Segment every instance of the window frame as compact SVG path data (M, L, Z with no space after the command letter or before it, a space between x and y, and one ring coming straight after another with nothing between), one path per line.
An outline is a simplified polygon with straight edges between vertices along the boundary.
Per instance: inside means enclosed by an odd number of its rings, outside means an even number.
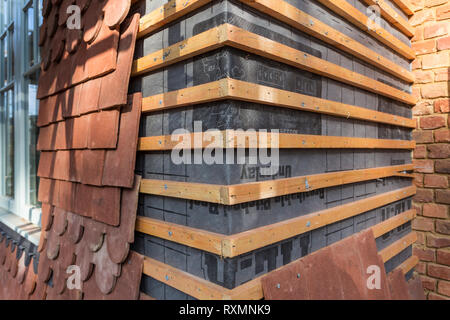
M9 76L7 84L0 83L0 97L7 90L12 90L13 94L14 122L14 198L4 197L5 181L4 176L6 164L0 166L0 172L2 179L0 183L0 213L0 219L5 216L5 212L11 213L26 221L39 225L40 221L41 210L39 206L31 204L30 167L30 145L31 141L28 111L28 85L31 78L40 71L40 59L38 43L39 31L39 25L42 21L40 0L24 0L20 1L8 0L7 6L9 21L4 22L4 15L0 14L0 40L8 34L8 66L6 72ZM32 5L33 9L34 21L33 44L34 63L31 67L28 60L28 10ZM4 155L7 147L5 127L0 120L0 152ZM12 59L10 58L12 48L14 53L14 74L11 74ZM3 102L0 102L0 117L4 117ZM0 64L0 81L3 74L3 63ZM1 0L0 8L2 11L6 1ZM0 63L3 61L3 51L1 51Z

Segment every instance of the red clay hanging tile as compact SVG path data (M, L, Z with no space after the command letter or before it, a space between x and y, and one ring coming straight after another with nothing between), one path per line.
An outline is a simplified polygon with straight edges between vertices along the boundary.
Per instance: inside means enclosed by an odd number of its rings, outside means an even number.
M73 211L72 212L76 213L85 217L90 217L90 209L92 201L93 191L94 187L78 183L77 186L75 201L75 207Z
M107 294L111 293L114 288L117 279L120 275L121 269L121 265L113 263L110 258L104 244L100 249L100 250L94 253L93 258L93 262L95 266L94 271L94 277L96 281L98 287L103 294Z
M76 5L78 5L82 11L85 11L90 5L93 0L76 0Z
M83 150L71 150L70 153L70 181L79 183L81 182L82 162L82 158Z
M141 112L142 98L141 93L137 93L129 97L127 105L121 109L119 134L118 138L117 149L107 151L106 156L103 177L102 181L103 185L131 188L133 185L135 166L139 128L139 124Z
M52 125L44 126L46 127L41 127L39 131L39 135L36 147L38 151L51 151L55 150L56 130L56 125L50 124Z
M44 203L42 204L41 213L41 222L42 230L47 231L49 231L52 225L53 221L53 208L51 205Z
M58 18L58 25L61 26L65 27L67 22L68 16L69 18L68 10L67 10L69 6L73 4L76 1L72 0L63 0L60 5L59 7Z
M390 272L387 277L388 281L392 300L410 300L410 298L408 288L403 271L399 269L394 269L394 271Z
M114 28L120 25L125 19L130 9L131 5L131 0L123 0L121 1L106 1L104 7L105 16L104 21L105 25L111 28Z
M65 39L66 37L65 32L65 28L59 28L54 36L52 40L52 50L51 48L52 54L52 62L54 63L58 63L61 59L65 50Z
M58 27L58 9L56 6L52 6L50 13L47 19L47 32L49 38L53 37Z
M82 31L77 29L67 29L66 34L66 38L65 42L66 46L66 50L71 54L73 54L76 52L81 41L82 33Z
M38 44L39 46L43 46L46 40L47 34L47 26L46 19L42 24L39 30L39 39Z
M91 79L102 76L115 70L117 61L117 51L119 39L119 34L118 30L112 30L102 23L101 25L99 33L93 42L88 43L88 58L85 67L89 78Z
M54 200L53 198L55 191L54 191L56 187L55 182L55 180L40 178L39 188L38 195L38 200L39 202L52 204Z
M83 226L85 231L83 237L83 243L88 247L90 251L95 252L99 251L102 246L104 242L104 235L106 231L106 226L102 223L89 218L83 218Z
M83 150L82 157L81 155L82 161L82 170L80 175L82 183L97 186L102 186L102 181L103 169L105 157L105 150Z
M52 7L51 0L43 0L42 9L42 13L43 17L48 17L48 16L50 13Z
M75 210L73 210L75 202L76 190L76 184L71 182L65 181L59 181L57 180L59 184L59 189L58 200L54 205L66 210L66 211L70 211L72 212Z
M409 295L412 300L426 300L422 283L420 276L416 275L414 275L407 283Z
M70 67L71 83L73 85L79 84L85 80L85 66L87 59L87 47L86 43L82 41L78 46L78 48L76 52L76 54L72 55ZM69 66L66 67L69 68Z
M87 141L89 130L90 115L86 115L80 117L74 118L73 129L73 133L72 148L75 149L83 149L87 148L88 144L88 139Z
M130 244L134 242L134 237L136 217L138 204L139 190L141 180L141 176L135 176L133 189L123 189L122 191L120 217L120 223L118 227L114 227L108 226L105 238L106 244L110 258L115 264L123 263L128 255Z
M67 119L66 121L62 121L55 124L56 128L56 134L55 149L58 150L67 150L72 148L73 132L73 123L74 123L73 119Z
M92 202L90 208L90 216L95 220L109 225L116 226L119 224L120 216L120 205L121 189L112 187L96 187L93 189Z
M82 93L80 98L79 107L79 113L83 115L84 114L99 110L98 109L98 105L100 92L101 78L96 78L83 83L82 86Z
M117 63L117 67L115 71L102 78L99 104L99 108L103 109L112 107L125 105L127 102L127 96L128 88L131 72L131 67L133 59L137 32L139 24L139 14L135 14L121 25L121 32L118 50ZM110 88L116 88L113 90Z
M76 214L69 212L67 214L68 227L67 232L67 236L70 242L74 245L78 243L81 239L83 235L83 228L82 223L83 219L81 215Z
M54 219L52 228L55 233L59 236L61 236L66 232L68 224L67 217L67 212L61 208L55 207L54 212Z
M38 171L37 173L39 177L50 178L53 174L55 163L56 154L53 152L41 152L39 163Z
M62 151L57 151L55 155L55 163L53 173L51 177L52 178L58 180L62 180L69 181L70 179L70 151L68 150L60 150Z
M119 119L120 113L118 109L113 109L95 113L91 114L89 135L88 142L88 147L91 149L115 149L117 146L117 140L119 123Z
M83 24L84 28L83 33L83 41L88 44L93 42L99 34L103 21L102 4L98 1L92 1L90 5L88 10L82 15Z

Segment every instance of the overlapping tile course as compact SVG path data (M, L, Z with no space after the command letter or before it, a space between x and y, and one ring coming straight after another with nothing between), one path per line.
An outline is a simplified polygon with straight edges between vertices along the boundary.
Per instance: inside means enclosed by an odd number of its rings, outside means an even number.
M134 240L134 234L140 179L134 172L142 98L141 94L127 95L132 62L140 16L136 14L128 16L131 0L43 0L44 21L39 36L42 58L42 67L38 91L40 108L37 122L40 130L37 148L41 153L38 171L40 182L38 199L42 202L42 228L39 246L39 265L31 269L20 257L14 259L15 249L4 240L0 243L0 276L1 286L0 299L138 299L143 262L143 256L130 251L130 245ZM81 29L69 29L70 18L67 8L71 5L78 5L81 9ZM81 288L70 289L66 286L71 273L66 272L70 266L79 266L81 278Z

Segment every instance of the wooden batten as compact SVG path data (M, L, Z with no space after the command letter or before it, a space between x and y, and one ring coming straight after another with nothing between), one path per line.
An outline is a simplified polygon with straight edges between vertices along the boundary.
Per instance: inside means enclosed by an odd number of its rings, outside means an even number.
M203 33L137 60L133 62L132 75L134 76L166 66L218 48L222 46L230 46L273 60L335 80L375 93L379 94L410 105L415 105L417 99L410 94L378 81L340 66L295 49L229 24L225 24L209 30Z
M297 29L323 41L352 55L409 83L414 82L414 77L413 73L399 66L393 62L370 49L346 35L329 26L325 23L315 18L300 10L283 0L240 0L240 1ZM399 28L404 25L405 21L401 21ZM406 29L408 35L412 27ZM373 0L365 0L368 1L375 1Z
M389 47L394 51L397 52L407 59L411 60L415 59L415 53L409 46L402 42L384 29L354 7L345 0L317 0L321 3L337 14L341 16L346 20L372 36Z
M398 240L384 249L379 252L381 253L379 253L383 260L385 262L389 260L400 252L402 251L414 243L417 239L417 235L415 232L411 232L402 238Z
M288 91L228 78L200 85L143 98L142 105L142 112L146 113L166 110L186 106L193 106L204 103L229 99L258 103L276 107L293 109L336 116L351 119L355 119L400 126L413 129L417 126L415 120L369 109L341 103Z
M226 131L221 131L202 133L196 133L172 135L145 137L139 138L138 145L138 151L163 151L180 149L189 150L189 149L202 148L265 148L269 149L275 147L281 149L389 149L415 149L415 141L385 139L365 138L332 136L328 136L278 133L280 134L254 132L254 134L232 130ZM197 146L195 142L195 137L200 134L205 136L202 140L202 144Z
M141 185L140 192L146 194L210 202L227 205L231 205L258 200L266 199L289 194L304 192L340 185L372 180L388 177L392 176L399 172L410 171L415 168L412 164L356 170L325 173L317 174L313 175L272 180L239 184L235 185L222 185L150 179L143 179Z
M368 6L377 5L383 18L384 18L394 26L400 31L409 37L414 37L414 29L409 23L409 22L402 17L388 4L383 0L363 0Z
M212 1L212 0L171 0L159 8L149 13L141 18L137 37L141 38L151 33L175 20L191 12Z
M297 236L301 234L336 222L341 221L388 204L414 195L416 187L409 187L364 199L343 205L327 209L259 228L228 236L154 219L143 217L137 217L136 231L212 253L228 258L232 258L275 243ZM415 218L415 210L409 210L373 227L374 236L377 237Z
M409 1L410 0L392 0L403 12L409 16L413 15L414 14L414 10Z
M396 269L400 269L402 270L404 274L406 274L410 271L418 264L419 260L419 258L418 257L413 255L399 265Z

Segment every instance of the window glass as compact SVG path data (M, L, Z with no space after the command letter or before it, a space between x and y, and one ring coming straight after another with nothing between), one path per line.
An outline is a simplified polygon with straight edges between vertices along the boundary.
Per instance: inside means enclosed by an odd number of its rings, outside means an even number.
M3 110L5 122L5 153L4 157L5 169L4 167L5 176L3 177L5 188L5 196L14 197L14 111L13 90L9 90L4 93L2 98Z
M36 73L30 77L28 83L27 87L28 93L28 125L29 133L28 131L29 139L29 164L28 162L29 170L29 204L34 205L38 205L37 196L37 192L39 183L39 179L37 176L37 171L39 160L40 153L36 149L38 134L39 133L37 125L38 107L38 101L36 98L38 83L38 73Z
M1 19L3 24L1 29L4 29L8 24L10 19L9 14L8 0L2 0L1 8L2 14Z
M26 40L25 44L26 48L26 60L29 68L35 64L34 49L34 39L35 29L34 31L35 23L35 14L34 9L31 5L26 11Z
M2 75L1 77L2 83L0 87L2 87L6 85L8 81L8 36L6 35L1 41L1 45L2 55L0 58L2 60L1 63L2 63L1 68Z
M15 65L14 61L15 55L14 47L14 43L13 39L14 39L12 30L11 32L10 30L8 37L9 37L9 43L8 54L10 62L10 68L8 71L8 81L10 81L13 79L15 71Z

